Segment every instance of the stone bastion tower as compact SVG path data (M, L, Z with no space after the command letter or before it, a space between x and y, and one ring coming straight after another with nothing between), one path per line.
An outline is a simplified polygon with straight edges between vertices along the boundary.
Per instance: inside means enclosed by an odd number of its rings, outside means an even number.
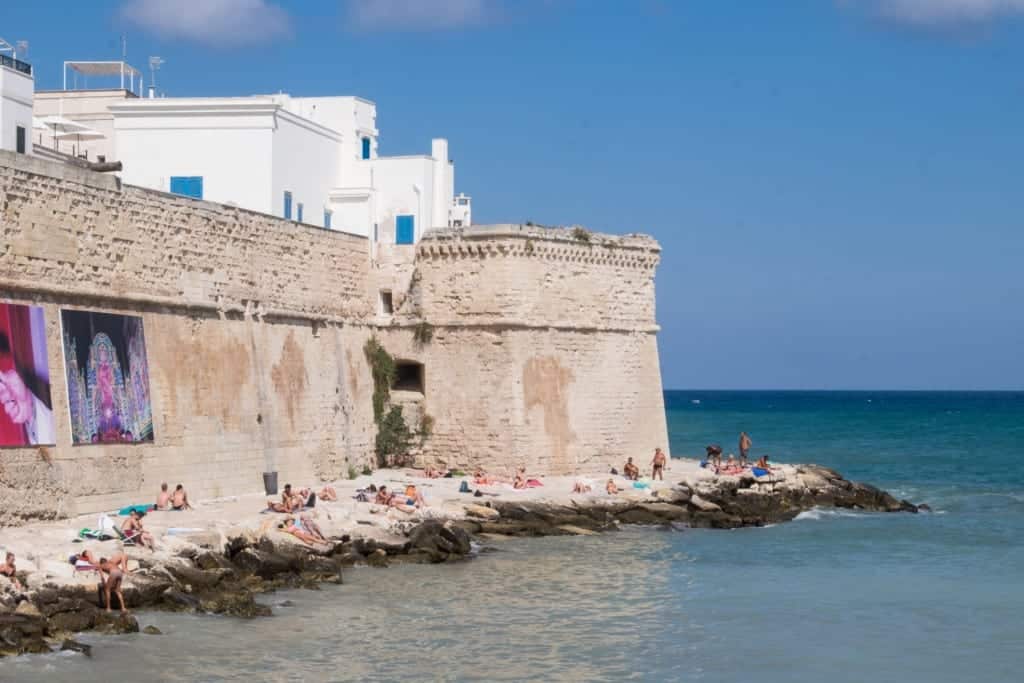
M668 443L656 340L654 275L661 251L654 239L515 225L432 230L415 245L390 244L384 229L378 241L230 206L124 185L114 177L31 156L0 151L0 373L16 396L0 405L0 498L18 502L0 511L0 524L89 513L151 499L162 482L185 482L193 499L261 492L266 471L297 485L336 480L381 462L379 438L396 406L412 435L405 460L507 473L520 464L539 474L604 468L629 456L643 460ZM370 347L381 349L392 365L385 387L377 380Z

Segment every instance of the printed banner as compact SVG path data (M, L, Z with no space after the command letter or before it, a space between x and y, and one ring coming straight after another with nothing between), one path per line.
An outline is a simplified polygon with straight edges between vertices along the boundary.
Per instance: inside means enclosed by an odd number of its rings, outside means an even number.
M73 444L126 442L153 442L152 408L150 402L148 368L142 318L133 316L68 310L62 310L63 344L70 408Z
M4 303L0 302L0 409L0 446L55 445L55 439L48 365L44 314L41 307Z

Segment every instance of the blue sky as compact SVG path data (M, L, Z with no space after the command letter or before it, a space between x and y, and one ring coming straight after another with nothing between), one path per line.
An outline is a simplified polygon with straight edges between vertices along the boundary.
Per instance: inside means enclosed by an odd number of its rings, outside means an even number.
M249 94L282 90L295 95L357 94L377 101L382 154L427 152L431 136L449 137L459 189L473 195L476 222L521 221L584 225L599 231L652 233L665 249L657 281L662 366L666 388L1023 389L1024 372L1024 0L639 0L616 2L597 0L207 0L188 11L180 1L56 2L49 13L23 2L0 7L0 37L28 41L39 88L60 87L61 60L118 58L121 33L127 34L129 61L142 66L153 53L167 60L157 79L169 95Z

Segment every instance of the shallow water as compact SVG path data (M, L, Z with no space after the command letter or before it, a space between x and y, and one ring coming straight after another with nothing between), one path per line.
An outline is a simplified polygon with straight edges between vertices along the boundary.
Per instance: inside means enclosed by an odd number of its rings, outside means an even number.
M271 605L290 599L294 606L275 608L275 618L252 621L152 613L139 618L166 631L164 636L81 637L95 646L93 659L64 654L0 662L0 680L30 681L117 679L181 680L354 680L373 675L381 679L478 680L915 681L1018 681L1024 662L1024 640L1018 632L1024 601L1024 394L807 394L683 392L669 394L667 404L674 453L697 453L708 441L726 441L743 427L753 435L756 453L769 452L780 460L818 462L934 505L935 514L881 515L825 510L808 511L791 523L760 529L673 532L634 528L603 536L505 541L472 561L444 567L415 566L348 571L345 586L268 595Z

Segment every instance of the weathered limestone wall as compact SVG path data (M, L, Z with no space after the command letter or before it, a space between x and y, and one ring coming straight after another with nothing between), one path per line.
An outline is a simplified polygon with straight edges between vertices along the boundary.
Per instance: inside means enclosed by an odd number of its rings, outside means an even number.
M351 464L360 467L371 460L373 431L368 368L361 348L366 339L368 247L366 239L298 225L273 217L131 187L119 188L116 179L7 153L0 158L0 300L43 306L45 312L56 440L55 448L0 448L0 498L13 503L0 508L0 523L14 523L18 518L56 516L101 510L153 499L161 481L184 483L195 498L206 498L260 490L262 471L278 470L281 482L339 478ZM72 445L59 317L60 308L142 315L145 330L155 435L154 444Z
M31 518L73 515L153 500L160 482L184 483L195 499L261 491L263 471L278 471L280 483L336 479L373 461L372 377L362 348L372 334L398 359L424 363L424 392L395 393L396 402L434 418L433 434L425 442L422 460L507 472L520 463L539 473L562 473L593 465L619 464L627 454L646 460L656 446L668 447L655 334L654 275L661 249L645 236L614 237L517 226L432 232L414 248L372 248L365 238L300 225L271 216L118 184L116 178L0 151L0 301L42 306L45 312L56 446L0 449L0 499L15 502L0 507L0 526ZM144 324L155 437L153 444L72 444L60 322L62 308L142 316ZM378 309L379 289L391 287L396 314L384 315ZM416 341L414 330L424 323L434 332L430 341Z
M407 331L380 333L385 346L396 356L425 363L424 411L434 419L434 429L423 450L427 459L465 468L479 465L502 472L523 463L534 472L567 473L584 466L618 464L628 455L647 460L655 447L668 448L654 314L654 273L661 252L656 242L645 236L614 237L592 234L586 243L568 231L503 225L491 229L431 232L418 246L417 270L402 313L411 321L420 317L432 326L433 336L428 343L416 344Z

